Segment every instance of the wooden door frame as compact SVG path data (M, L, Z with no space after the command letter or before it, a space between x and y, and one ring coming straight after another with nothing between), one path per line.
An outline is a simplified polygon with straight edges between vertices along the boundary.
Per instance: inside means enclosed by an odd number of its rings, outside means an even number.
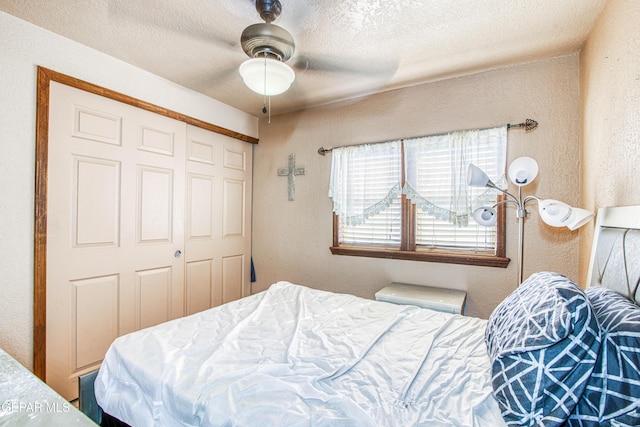
M34 342L33 350L34 374L44 381L46 380L46 298L47 278L46 274L47 252L47 218L48 196L48 152L50 85L52 81L60 83L146 110L249 143L258 144L258 139L206 122L185 115L114 91L43 67L38 66L37 73L36 137L35 165L34 248Z

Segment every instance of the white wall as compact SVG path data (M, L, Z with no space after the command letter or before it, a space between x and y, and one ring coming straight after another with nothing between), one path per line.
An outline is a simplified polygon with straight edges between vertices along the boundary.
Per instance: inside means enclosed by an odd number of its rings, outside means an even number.
M617 0L608 2L595 24L581 54L582 131L583 135L582 158L581 197L586 208L596 210L600 207L634 205L640 204L640 193L637 184L640 180L640 33L637 26L640 19L640 2L636 0ZM583 229L580 236L580 276L586 280L593 232L593 224Z
M536 158L540 165L539 177L523 193L562 200L572 205L579 205L579 55L574 55L436 82L306 111L273 117L270 124L260 122L260 143L254 149L253 257L258 280L253 291L264 289L277 280L287 280L316 288L349 293L372 298L376 291L393 281L457 288L468 291L468 314L487 318L495 306L517 285L517 224L514 210L509 207L507 217L507 256L513 260L507 269L332 255L329 250L332 240L332 205L327 196L331 158L318 155L317 148L379 141L472 128L482 128L521 122L530 117L540 122L539 129L529 133L519 130L509 131L509 160L526 155ZM567 230L548 227L540 221L536 205L532 203L525 229L525 277L539 270L551 270L576 278L578 235ZM296 177L296 201L287 202L287 179L276 175L277 168L286 166L289 153L296 153L298 166L305 166L308 174Z
M0 243L0 346L26 366L32 366L33 334L33 244L35 149L36 69L39 65L214 124L254 137L258 137L258 122L256 118L212 99L179 86L142 70L30 24L0 11L0 77Z

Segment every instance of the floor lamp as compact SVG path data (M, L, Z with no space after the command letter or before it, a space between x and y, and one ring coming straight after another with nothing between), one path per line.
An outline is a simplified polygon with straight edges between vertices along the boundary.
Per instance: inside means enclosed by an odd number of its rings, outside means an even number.
M496 224L497 219L496 206L503 204L512 204L516 206L519 230L518 237L518 285L523 282L524 220L528 214L525 207L528 202L535 200L538 204L539 213L543 221L550 226L559 227L565 226L573 231L584 225L594 217L594 213L583 209L572 207L558 200L546 199L541 199L535 196L522 197L522 188L534 180L538 172L538 163L530 157L520 157L513 161L509 167L508 172L509 180L518 187L518 195L516 196L496 186L482 169L473 164L469 165L467 177L468 186L492 188L504 194L507 198L491 206L484 206L474 210L473 217L478 224L489 227Z

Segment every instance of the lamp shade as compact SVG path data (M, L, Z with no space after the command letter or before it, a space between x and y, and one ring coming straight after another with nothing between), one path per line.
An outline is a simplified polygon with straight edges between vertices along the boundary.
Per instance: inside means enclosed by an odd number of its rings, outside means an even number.
M549 199L545 199L538 202L540 216L546 224L556 227L566 226L572 231L584 225L594 217L594 213L580 208L574 208L560 201Z
M247 60L240 65L239 71L246 86L255 92L261 95L268 96L278 95L288 90L290 86L295 79L295 73L288 65L276 59L267 57L265 58L254 58Z
M473 164L469 164L467 175L467 185L475 187L489 187L494 186L487 174L480 168Z
M595 215L593 212L584 209L578 208L572 208L572 212L567 224L568 228L573 231L581 227L590 221Z
M491 207L482 207L473 211L472 215L477 224L488 227L495 225L497 221L497 213L495 209Z
M509 179L517 186L525 186L534 180L538 173L538 164L533 158L527 157L521 157L516 159L510 164L508 172Z

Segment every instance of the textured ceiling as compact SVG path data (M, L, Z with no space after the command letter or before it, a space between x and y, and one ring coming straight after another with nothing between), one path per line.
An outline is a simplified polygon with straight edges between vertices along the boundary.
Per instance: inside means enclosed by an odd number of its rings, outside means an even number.
M576 52L580 49L590 29L606 0L281 0L284 12L275 23L287 29L296 41L296 52L288 62L296 70L296 79L289 91L272 99L272 115L292 111L392 89ZM240 46L240 35L245 27L261 21L251 0L0 0L1 10L257 116L261 115L262 97L245 87L237 70L246 57Z

